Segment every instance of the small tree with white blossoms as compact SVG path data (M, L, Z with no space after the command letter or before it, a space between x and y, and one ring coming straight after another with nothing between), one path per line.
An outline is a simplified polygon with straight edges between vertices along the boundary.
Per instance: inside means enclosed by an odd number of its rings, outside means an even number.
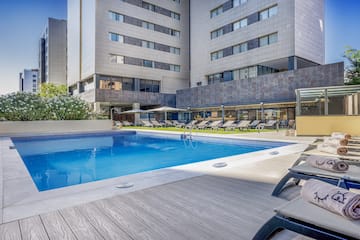
M86 102L76 97L63 95L50 98L42 97L40 95L31 93L12 93L10 94L0 96L0 119L12 121L23 121L46 120L81 120L88 119L89 113L89 109Z

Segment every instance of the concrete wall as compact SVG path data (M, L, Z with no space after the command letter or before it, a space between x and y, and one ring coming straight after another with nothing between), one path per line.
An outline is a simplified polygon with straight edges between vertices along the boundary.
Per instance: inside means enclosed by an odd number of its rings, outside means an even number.
M360 120L360 116L297 116L296 119L296 127L298 136L310 136L329 135L333 132L342 132L351 134L353 136L360 136L360 126L359 124Z
M176 99L177 107L182 108L190 107L195 108L225 105L259 104L260 102L269 103L296 101L295 90L301 88L328 86L339 86L344 84L344 74L343 76L344 67L343 63L331 64L313 67L305 68L297 70L265 75L249 79L237 80L181 90L177 91Z
M0 136L12 135L16 135L36 133L36 134L43 133L62 133L73 132L96 131L106 131L112 129L112 120L68 120L66 121L8 121L0 122Z

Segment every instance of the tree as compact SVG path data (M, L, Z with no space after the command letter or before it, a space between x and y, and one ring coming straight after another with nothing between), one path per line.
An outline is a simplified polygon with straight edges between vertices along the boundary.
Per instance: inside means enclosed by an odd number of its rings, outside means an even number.
M360 50L354 49L348 46L345 52L344 57L349 61L350 65L347 67L346 72L346 76L349 80L349 82L347 84L351 85L360 84Z
M43 97L48 98L52 98L58 96L63 96L67 95L67 87L64 85L56 85L52 83L42 83L40 87L40 96Z

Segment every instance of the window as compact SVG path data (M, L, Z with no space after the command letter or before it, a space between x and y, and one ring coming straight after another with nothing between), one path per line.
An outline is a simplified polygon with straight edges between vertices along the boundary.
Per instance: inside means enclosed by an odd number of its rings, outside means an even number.
M227 71L223 73L223 80L225 81L229 81L233 80L233 72L231 71Z
M38 77L34 74L34 75L31 76L34 78Z
M251 78L257 77L257 67L255 66L253 67L249 67L248 73L249 73L248 77Z
M222 50L215 52L211 53L211 59L212 61L223 57L223 50Z
M109 33L109 39L112 41L119 42L123 42L123 36L120 35L115 33Z
M143 21L142 23L142 27L150 30L154 30L154 24L152 23L147 22Z
M180 0L172 0L175 2L180 4Z
M223 35L223 28L219 28L221 29L216 30L211 33L211 39L217 38L218 37L222 35Z
M153 68L154 66L154 62L149 60L143 60L143 66L146 67Z
M202 86L202 82L200 81L195 84L198 86Z
M110 55L110 62L113 63L120 64L124 64L124 56L114 55Z
M232 3L233 7L236 7L240 5L240 0L233 0Z
M109 14L110 19L115 20L113 21L123 22L124 20L124 16L120 14L113 12L110 11Z
M245 19L240 20L240 27L242 28L248 25L247 20L247 18L243 18Z
M135 90L134 85L134 79L130 78L123 78L122 81L122 89L128 91L133 91Z
M278 34L276 33L269 35L269 44L272 44L277 42L278 38Z
M180 14L173 12L171 12L171 16L173 19L180 20Z
M178 37L180 37L180 32L176 30L172 29L170 29L170 35Z
M159 92L160 88L160 83L159 81L147 80L140 79L140 89L138 89L142 92Z
M240 28L241 26L240 25L240 21L233 23L233 29L234 31Z
M35 79L33 79L33 83L36 83L37 80Z
M234 23L233 24L233 29L234 31L240 28L246 27L247 25L247 18L243 19Z
M181 66L177 65L170 64L170 71L179 72L180 72L180 67Z
M245 69L240 69L240 79L247 79L248 77L248 68L243 68Z
M221 14L223 11L223 7L221 6L215 9L210 12L210 17L212 18L216 16Z
M269 18L273 16L277 15L277 10L278 12L277 7L278 6L274 6L274 7L269 8Z
M241 52L240 47L240 45L235 45L237 46L233 46L233 54L237 54Z
M142 2L142 8L155 12L155 5L145 2Z
M170 53L171 53L175 54L180 55L180 48L170 47Z
M265 46L269 44L269 37L267 36L263 37L262 36L259 40L260 44L259 42L260 47L261 47Z
M241 52L244 52L248 50L248 46L247 41L246 43L242 43L240 46L241 50Z
M240 80L240 70L238 69L236 70L234 70L233 73L233 80Z
M155 48L155 43L154 42L150 42L148 41L142 40L142 47L153 49Z
M264 10L259 13L259 16L260 20L264 20L268 18L269 18L269 13L268 9Z
M260 21L263 20L267 19L273 16L277 15L278 9L277 11L277 6L277 5L270 8L264 10L260 12L259 11L259 15Z

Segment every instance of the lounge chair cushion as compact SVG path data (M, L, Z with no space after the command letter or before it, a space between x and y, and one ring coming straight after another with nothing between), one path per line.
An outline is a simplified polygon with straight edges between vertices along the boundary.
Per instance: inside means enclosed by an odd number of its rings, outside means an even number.
M353 221L321 208L305 201L301 198L297 198L274 210L278 213L278 214L305 222L336 232L355 238L360 238L360 221Z

